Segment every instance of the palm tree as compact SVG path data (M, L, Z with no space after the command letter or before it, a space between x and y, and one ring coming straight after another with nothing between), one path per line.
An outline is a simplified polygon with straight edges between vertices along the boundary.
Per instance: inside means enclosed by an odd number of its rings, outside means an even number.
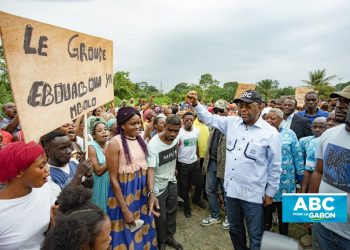
M312 87L317 91L319 92L325 88L325 87L330 85L330 82L328 82L336 77L336 75L331 75L333 76L326 77L326 70L324 69L320 70L318 69L312 72L309 72L309 80L302 80L303 82Z
M267 101L272 98L271 97L275 96L277 90L279 85L279 82L276 80L269 79L265 79L258 82L257 83L257 88L256 86L257 91L265 96L265 101Z

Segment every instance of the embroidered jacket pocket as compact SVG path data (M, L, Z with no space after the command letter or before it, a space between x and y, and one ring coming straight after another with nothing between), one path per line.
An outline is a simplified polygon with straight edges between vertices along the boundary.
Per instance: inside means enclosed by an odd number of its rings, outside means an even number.
M248 142L246 147L244 151L244 156L249 159L255 161L260 157L264 156L263 155L263 146L256 144L252 142Z
M232 145L232 141L228 141L226 148L226 150L230 152L234 150L236 146L237 142L237 138L233 144Z

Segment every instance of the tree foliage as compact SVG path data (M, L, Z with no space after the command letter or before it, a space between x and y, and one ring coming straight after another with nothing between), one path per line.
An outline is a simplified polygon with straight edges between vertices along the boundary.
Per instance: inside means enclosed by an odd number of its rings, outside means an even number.
M256 90L262 94L264 97L266 102L272 98L275 98L277 95L277 91L279 84L280 83L276 80L269 79L265 79L258 82L257 83Z
M228 101L233 100L234 97L238 86L238 82L227 82L225 83L224 83L221 96L222 98Z
M326 70L324 69L321 70L319 69L316 70L312 72L309 72L309 80L301 80L305 83L310 86L314 88L314 90L318 92L320 98L324 100L328 98L331 93L335 91L335 87L331 86L331 85L330 81L335 78L336 78L336 75L328 76L327 78L326 74Z
M339 91L350 85L350 81L349 81L345 83L340 83L335 85L335 87L336 91Z
M295 94L295 88L290 86L286 86L288 87L278 88L277 93L277 97L284 96L294 96Z
M303 82L312 87L316 90L319 91L323 88L322 87L330 85L330 80L334 79L337 76L335 75L331 75L333 76L326 77L326 70L324 69L321 70L319 69L316 70L312 72L309 72L309 80L302 80Z
M13 102L13 97L9 81L9 77L7 69L6 62L4 57L4 53L3 46L0 46L0 109L2 106L2 104L9 102ZM0 110L1 112L1 108Z
M210 100L210 94L211 92L211 94L216 93L215 90L216 88L216 91L219 84L219 81L213 78L214 77L210 74L206 73L206 74L201 75L199 82L199 86L201 87L202 93L202 99L206 101L208 101L209 98ZM210 91L210 93L208 92Z
M120 99L128 99L132 97L133 97L135 89L135 85L129 78L129 72L120 71L116 73L115 72L113 80L114 90L114 95L118 97Z

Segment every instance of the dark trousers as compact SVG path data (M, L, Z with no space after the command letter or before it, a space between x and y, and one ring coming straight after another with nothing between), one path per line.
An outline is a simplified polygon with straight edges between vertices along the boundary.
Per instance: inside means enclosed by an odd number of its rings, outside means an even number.
M176 223L177 201L177 187L176 183L169 182L167 187L165 191L161 195L157 196L159 202L160 208L160 216L158 217L155 216L156 229L157 233L158 244L164 243L168 239L172 239L176 231Z
M263 216L263 205L261 204L249 202L234 198L226 197L226 212L230 226L229 231L231 240L235 250L247 250L246 241L246 235L245 231L244 220L245 220L248 231L249 238L250 242L250 250L256 250L260 249L261 241L263 233L263 225L264 221Z
M203 191L203 176L198 161L195 162L191 164L187 164L179 162L177 162L177 165L179 181L180 185L179 184L181 194L184 201L184 209L190 211L189 192L189 190L191 186L191 184L195 185L195 192L193 198L194 203L195 202L201 200L201 195Z
M284 235L288 235L288 229L289 223L282 223L282 202L273 202L272 204L266 207L264 207L264 219L265 225L264 230L270 231L272 227L273 213L276 210L276 208L278 213L279 229L280 234Z
M203 178L203 189L201 191L202 194L204 199L207 199L207 196L205 190L206 177L205 173L204 175L202 174ZM204 158L200 158L200 165L201 173L204 173L203 172L203 166Z

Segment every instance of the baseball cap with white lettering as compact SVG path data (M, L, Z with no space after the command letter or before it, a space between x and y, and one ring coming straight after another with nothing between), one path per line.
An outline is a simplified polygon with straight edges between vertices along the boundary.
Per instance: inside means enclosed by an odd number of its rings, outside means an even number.
M234 99L233 103L242 102L251 103L253 102L262 103L262 96L257 92L253 90L248 90L241 94L240 98L238 98Z

